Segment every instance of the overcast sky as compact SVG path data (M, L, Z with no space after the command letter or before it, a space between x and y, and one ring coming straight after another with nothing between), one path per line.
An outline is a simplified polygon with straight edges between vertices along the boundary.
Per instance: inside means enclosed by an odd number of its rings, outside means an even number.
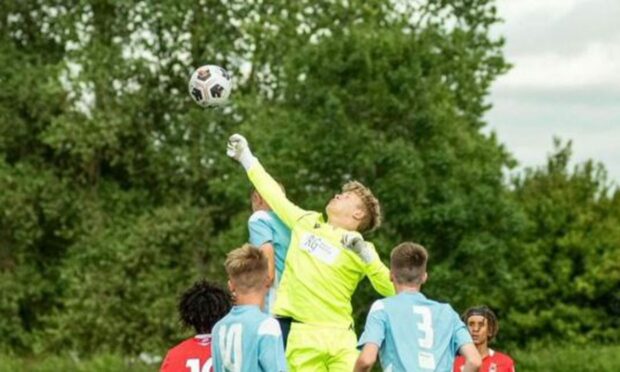
M490 126L519 162L520 167L542 165L551 151L553 137L558 136L564 140L573 139L574 162L592 159L603 163L616 185L620 184L620 0L497 0L499 14L505 21L494 30L506 37L505 56L515 67L495 82L490 99L493 107L487 116Z

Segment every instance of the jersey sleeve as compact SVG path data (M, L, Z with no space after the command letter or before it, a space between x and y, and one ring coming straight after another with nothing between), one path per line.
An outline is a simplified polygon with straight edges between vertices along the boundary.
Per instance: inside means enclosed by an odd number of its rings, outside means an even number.
M170 362L171 356L171 352L169 351L166 355L162 364L160 367L160 372L170 372L172 371L171 360Z
M278 322L272 318L268 318L261 323L258 330L258 334L259 338L258 347L259 364L263 371L283 372L287 370L283 341L280 327Z
M502 371L511 372L515 372L515 369L514 362L511 357L505 354L501 353L500 352L502 362L501 363L503 367Z
M223 370L223 361L221 357L220 345L221 339L220 341L219 326L216 322L216 324L212 330L211 356L212 360L212 371L219 371Z
M460 355L455 358L453 366L453 372L462 372L463 364L464 366L465 358L462 356Z
M384 309L384 305L381 300L377 300L372 305L367 318L364 330L358 342L357 348L360 349L366 344L371 343L375 344L380 347L385 339L387 323L387 318Z
M462 346L469 343L473 343L473 341L467 327L454 310L450 306L450 310L452 314L453 323L453 327L451 344L451 348L453 352L453 355L456 355L461 347Z
M290 229L302 216L312 213L304 210L289 201L280 186L265 170L262 166L259 161L255 161L247 172L249 178L260 195L267 202L271 208Z
M254 246L260 248L260 246L268 242L273 242L274 238L274 233L272 228L270 227L268 219L269 217L267 213L263 211L260 211L253 213L248 222L249 236L249 243Z
M373 255L376 257L370 263L365 265L365 274L369 279L373 287L377 292L386 297L391 296L395 294L395 289L390 279L390 271L383 263L378 255L374 246L370 243L372 246Z

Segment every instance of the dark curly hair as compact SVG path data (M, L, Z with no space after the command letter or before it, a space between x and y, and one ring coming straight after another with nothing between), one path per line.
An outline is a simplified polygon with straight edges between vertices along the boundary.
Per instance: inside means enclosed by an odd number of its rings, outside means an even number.
M215 323L227 314L230 310L232 306L232 299L229 292L216 285L205 280L202 280L197 282L190 288L181 295L178 307L181 321L185 326L194 328L197 334L205 334L210 333Z
M487 320L488 332L488 341L490 342L494 339L497 334L499 330L499 322L494 312L488 307L484 305L473 307L466 310L466 312L462 314L462 319L467 325L467 321L470 317L475 315L482 316Z

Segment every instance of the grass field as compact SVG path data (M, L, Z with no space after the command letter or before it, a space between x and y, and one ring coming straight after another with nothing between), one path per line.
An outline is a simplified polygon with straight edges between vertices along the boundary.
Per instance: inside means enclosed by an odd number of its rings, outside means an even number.
M573 346L549 348L534 350L521 350L512 354L516 362L517 372L563 372L568 371L591 372L615 372L620 371L620 345L611 345L605 346L597 345L586 347ZM114 355L101 355L79 361L67 356L52 356L32 358L15 358L4 355L0 357L0 372L49 372L66 371L89 372L118 372L122 371L143 372L151 372L158 371L159 364L148 365L135 358L125 358Z
M599 372L616 372L620 371L620 345L596 345L586 347L572 346L523 351L518 351L512 355L517 363L517 371L531 372L558 371Z
M159 365L148 365L139 360L134 360L115 355L99 355L88 359L78 360L69 356L50 356L31 358L15 358L4 355L0 357L0 372L58 372L62 371L71 372L120 372L124 371L141 372L147 372L158 371Z

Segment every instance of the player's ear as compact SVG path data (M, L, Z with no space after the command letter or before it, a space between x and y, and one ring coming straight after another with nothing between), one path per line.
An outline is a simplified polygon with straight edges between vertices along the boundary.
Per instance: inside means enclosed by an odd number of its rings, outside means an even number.
M366 214L364 210L361 208L356 208L352 215L353 219L354 219L359 222L364 218Z
M429 273L425 272L422 277L421 285L422 284L424 284L428 279L428 274Z
M251 198L250 199L252 207L253 210L257 209L258 206L259 208L260 201L260 197L259 197L257 192L255 191L254 190L251 194Z
M228 285L229 290L234 296L235 294L235 287L233 283L232 283L229 279L227 283Z

